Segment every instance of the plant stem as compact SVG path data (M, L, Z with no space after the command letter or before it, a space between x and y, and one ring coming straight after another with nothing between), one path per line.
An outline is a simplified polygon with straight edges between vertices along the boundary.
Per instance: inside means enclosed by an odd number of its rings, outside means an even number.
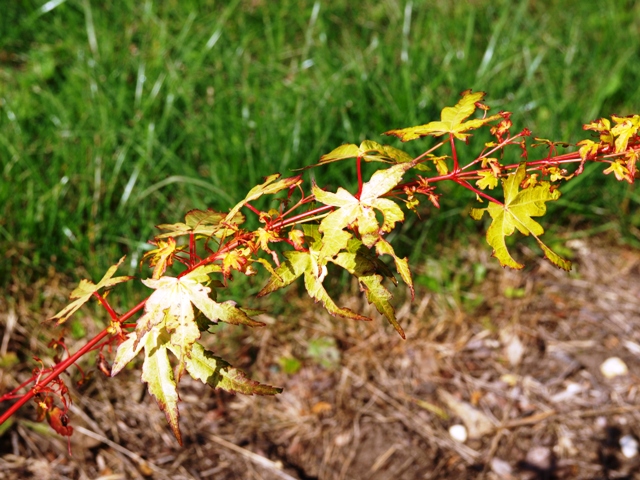
M46 378L35 385L15 403L8 408L0 417L0 426L7 420L19 409L38 393L41 388L49 384L78 360L87 353L93 349L103 339L110 334L109 327L107 327L94 337L84 346L77 351L77 352L55 366L50 374ZM146 300L137 305L128 312L120 317L117 321L124 322L144 307Z

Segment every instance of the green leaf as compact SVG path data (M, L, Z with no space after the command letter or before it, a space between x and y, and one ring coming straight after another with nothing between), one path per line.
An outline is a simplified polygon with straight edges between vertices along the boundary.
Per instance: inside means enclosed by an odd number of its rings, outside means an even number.
M555 265L567 271L571 269L571 262L563 259L548 248L538 237L544 233L542 226L531 218L545 214L547 201L557 200L560 196L559 190L551 190L549 182L541 182L533 186L520 190L519 186L524 180L526 176L526 163L521 163L514 174L509 175L507 179L502 181L505 199L503 206L493 202L485 209L472 209L471 214L472 218L479 220L486 209L492 218L492 222L487 232L486 238L488 243L493 247L495 256L503 266L508 266L515 269L520 269L525 267L513 259L509 253L504 238L513 234L516 229L524 235L533 235L544 252L546 257Z
M471 135L466 132L476 129L490 122L501 118L499 114L484 118L464 121L474 113L477 107L476 103L481 101L485 97L485 92L479 92L473 93L469 90L462 93L462 99L453 107L445 107L441 112L441 120L432 122L419 126L387 131L384 135L392 135L400 138L404 142L420 138L429 135L437 137L447 134L453 134L458 140L464 140Z
M337 255L333 262L346 270L357 278L361 288L364 292L369 303L374 305L381 314L386 317L389 322L404 339L405 335L395 316L395 311L390 302L392 295L381 283L384 277L378 273L380 265L384 267L383 272L385 276L392 276L385 266L376 258L372 256L362 244L358 247L356 241L353 241L351 250ZM413 286L409 271L403 273L408 275L408 283L413 291ZM385 247L382 252L387 253Z
M167 350L168 344L165 340L162 335L148 335L144 346L145 350L145 360L142 369L142 380L148 384L148 391L155 399L159 407L165 414L167 421L180 445L182 445L182 439L178 421L179 421L179 413L177 403L179 399L177 389L177 385L173 374L173 370L169 360Z
M193 378L211 386L211 387L224 390L233 393L242 393L248 395L273 395L283 392L281 388L274 387L258 383L247 378L245 373L240 370L233 367L228 363L207 350L200 343L195 343L186 362L186 367L187 371Z
M93 294L102 289L110 288L117 284L128 281L134 277L128 276L112 277L123 262L125 258L124 255L117 263L109 268L97 285L89 280L83 279L80 283L77 288L73 290L70 296L71 299L77 299L48 320L57 320L57 324L62 324L93 296Z

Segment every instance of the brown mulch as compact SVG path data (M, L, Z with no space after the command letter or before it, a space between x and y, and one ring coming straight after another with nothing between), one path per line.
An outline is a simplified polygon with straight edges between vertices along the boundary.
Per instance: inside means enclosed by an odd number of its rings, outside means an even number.
M523 273L500 269L485 248L469 248L456 271L471 277L486 268L486 279L465 292L422 293L411 303L400 304L397 314L408 336L404 341L378 317L356 292L346 292L339 304L375 315L375 322L349 322L332 318L311 302L298 299L294 288L288 292L289 309L276 317L262 316L268 327L251 331L224 327L210 347L260 381L285 388L277 397L252 397L215 392L185 376L180 383L183 448L176 443L160 411L139 382L139 369L130 369L111 380L96 371L82 387L75 388L70 416L75 429L69 458L66 440L51 433L46 425L33 423L33 408L23 408L0 439L0 479L144 479L436 479L440 478L533 479L640 479L640 455L624 455L620 439L640 436L638 377L640 368L640 252L607 240L584 239L567 242L574 253L574 272L567 274L532 256ZM47 330L34 330L48 309L55 310L63 304L52 275L35 309L33 299L20 300L16 292L0 301L0 356L16 345L45 353ZM29 373L18 366L0 369L0 392L6 392ZM609 379L600 372L602 362L617 356L628 366L628 373ZM463 443L453 440L449 427L464 424L469 438ZM425 263L415 275L430 275L435 263ZM86 326L89 336L98 328Z

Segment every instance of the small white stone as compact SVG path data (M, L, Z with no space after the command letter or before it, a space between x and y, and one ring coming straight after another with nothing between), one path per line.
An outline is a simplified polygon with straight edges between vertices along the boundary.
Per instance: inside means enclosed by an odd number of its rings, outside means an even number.
M449 428L449 433L452 438L457 441L463 444L467 439L467 430L464 425L457 424L453 425Z
M600 365L600 370L603 375L607 378L611 379L617 376L622 376L628 374L628 368L624 361L618 357L611 357L606 360Z
M639 444L637 440L631 435L626 435L621 437L619 442L621 447L622 454L627 458L631 458L635 457L638 453Z
M501 459L494 457L490 463L492 471L500 478L511 478L512 473L512 469L509 463Z

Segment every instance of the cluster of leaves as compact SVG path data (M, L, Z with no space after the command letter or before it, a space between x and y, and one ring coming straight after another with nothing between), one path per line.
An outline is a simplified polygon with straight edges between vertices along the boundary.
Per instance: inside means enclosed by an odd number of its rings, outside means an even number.
M546 203L560 198L559 185L582 173L587 160L609 164L603 173L614 173L618 180L634 181L640 146L640 116L616 117L600 119L583 127L597 133L597 138L578 142L576 152L560 155L555 152L560 144L540 139L530 147L547 146L543 159L529 160L528 129L512 135L509 111L488 115L483 92L465 91L456 106L444 108L438 121L384 133L406 142L432 136L437 140L415 159L399 148L366 140L359 145L345 144L322 156L314 168L338 161L354 161L359 189L353 193L341 187L334 192L314 184L305 192L302 175L285 178L276 173L249 191L245 198L226 212L194 210L187 213L184 222L157 226L161 232L151 243L156 247L143 257L151 269L151 278L140 280L153 291L148 298L121 316L107 302L106 291L133 277L113 277L123 260L112 266L97 284L84 279L71 295L73 302L52 318L62 324L91 298L96 298L111 316L111 325L85 347L52 370L47 379L33 378L35 386L21 398L30 398L88 351L98 349L118 345L112 368L103 365L101 369L113 377L143 351L142 378L163 412L180 443L177 383L185 372L214 388L247 394L272 395L282 390L255 382L207 349L198 341L219 322L256 327L264 325L253 317L260 313L230 301L218 302L218 290L225 288L235 275L255 275L263 267L270 276L257 296L263 296L285 287L302 276L307 293L333 315L356 321L372 319L335 303L323 285L330 268L343 270L356 279L366 298L404 339L405 335L395 313L389 284L398 285L397 277L414 293L412 277L407 259L398 256L386 238L405 218L405 211L416 211L424 200L439 208L438 183L449 180L475 193L477 200L487 205L472 209L471 216L479 221L487 211L491 220L485 237L500 265L517 269L524 268L508 251L506 239L517 231L535 238L549 262L566 271L572 266L542 242L543 227L533 219L546 213ZM474 129L488 128L493 139L485 144L481 152L464 165L459 160L458 149L466 144ZM364 182L361 166L363 161L384 164ZM245 228L246 214L255 214L262 225L254 230ZM509 145L517 147L518 161L511 161ZM143 309L142 314L134 324L125 323ZM49 400L42 402L49 412L56 412ZM438 174L427 177L433 166ZM273 249L277 242L288 248ZM1 422L15 410L0 416Z

